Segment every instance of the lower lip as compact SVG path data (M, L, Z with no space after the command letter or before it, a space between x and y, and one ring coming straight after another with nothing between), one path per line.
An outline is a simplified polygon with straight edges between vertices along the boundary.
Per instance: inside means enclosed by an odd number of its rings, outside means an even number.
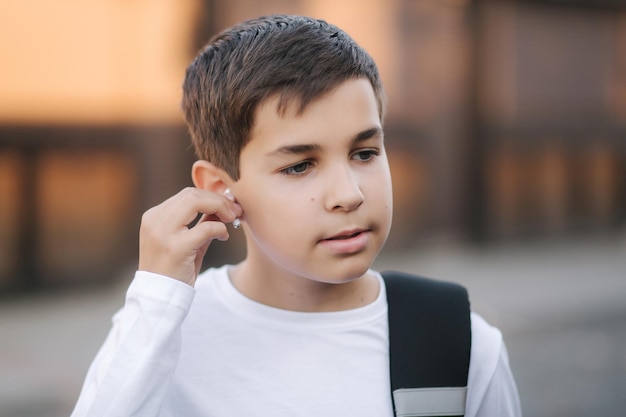
M344 239L327 239L320 242L322 246L337 254L349 254L359 252L365 249L368 244L370 236L370 232L366 231L367 232L362 232L350 238Z

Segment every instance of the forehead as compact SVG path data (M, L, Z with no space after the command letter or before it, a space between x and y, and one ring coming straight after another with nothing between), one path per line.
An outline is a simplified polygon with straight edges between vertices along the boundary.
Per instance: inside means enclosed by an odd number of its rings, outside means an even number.
M378 105L375 94L370 82L365 77L344 81L332 90L309 103L302 110L300 101L296 99L289 100L281 109L280 95L274 95L260 103L254 114L254 122L250 134L250 138L246 147L251 146L257 149L269 149L283 145L287 142L300 143L322 143L328 140L337 140L351 138L359 132L374 127L381 127Z

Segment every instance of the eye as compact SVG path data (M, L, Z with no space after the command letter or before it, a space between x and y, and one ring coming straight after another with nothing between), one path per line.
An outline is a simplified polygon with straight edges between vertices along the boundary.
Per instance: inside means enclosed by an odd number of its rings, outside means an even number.
M279 171L283 174L286 175L295 175L293 176L303 175L307 172L312 165L313 164L309 161L304 161L285 168Z
M372 160L377 156L378 156L380 152L378 150L374 149L368 149L366 150L361 150L355 153L354 153L352 158L360 162L368 162Z

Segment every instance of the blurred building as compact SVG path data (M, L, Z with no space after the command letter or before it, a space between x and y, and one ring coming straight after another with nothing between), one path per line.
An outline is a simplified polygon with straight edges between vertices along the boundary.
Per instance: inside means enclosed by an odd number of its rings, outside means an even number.
M623 226L626 216L626 6L619 0L472 1L468 0L211 0L168 0L24 2L9 0L0 4L0 273L0 292L107 280L136 259L140 213L189 184L189 167L194 158L178 106L184 69L199 47L214 33L245 18L276 12L306 14L340 25L371 53L378 62L387 91L389 108L385 126L394 181L395 216L389 250L437 237L474 241L514 239L580 233L609 233ZM208 263L234 259L233 252L218 245Z

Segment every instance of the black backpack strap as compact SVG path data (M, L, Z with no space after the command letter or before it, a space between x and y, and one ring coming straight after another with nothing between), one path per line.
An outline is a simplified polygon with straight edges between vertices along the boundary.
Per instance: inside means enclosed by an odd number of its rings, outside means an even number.
M397 272L386 272L382 274L385 281L388 304L390 368L392 396L396 416L455 416L464 415L471 342L470 306L467 292L465 288L457 284L433 280Z

